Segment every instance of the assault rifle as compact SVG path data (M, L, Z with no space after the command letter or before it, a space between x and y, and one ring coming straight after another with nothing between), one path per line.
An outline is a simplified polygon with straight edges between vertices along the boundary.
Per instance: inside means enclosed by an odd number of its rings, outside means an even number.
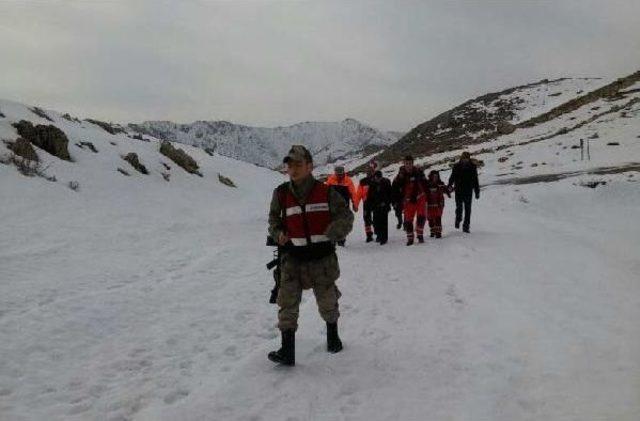
M273 252L273 259L265 265L268 271L273 269L274 287L271 291L271 294L268 302L275 305L277 298L280 285L280 280L281 270L280 266L281 258L281 247L273 240L271 236L267 236L266 246L277 247Z

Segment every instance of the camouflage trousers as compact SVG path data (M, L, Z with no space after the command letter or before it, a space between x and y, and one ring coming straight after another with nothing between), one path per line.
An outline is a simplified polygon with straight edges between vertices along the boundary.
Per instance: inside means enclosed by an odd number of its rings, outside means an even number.
M277 303L279 307L278 318L278 326L280 330L297 329L297 324L302 293L303 289L313 289L320 315L326 322L333 323L339 319L339 311L338 300L341 294L334 282L339 278L340 271L336 254L332 253L328 256L317 260L309 261L299 261L285 254L282 258L280 287L277 299Z

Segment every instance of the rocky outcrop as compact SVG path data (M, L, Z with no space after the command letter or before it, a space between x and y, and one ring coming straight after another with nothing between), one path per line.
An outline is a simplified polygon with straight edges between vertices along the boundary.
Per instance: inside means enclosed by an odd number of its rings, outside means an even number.
M512 124L508 122L504 121L500 121L497 125L497 130L499 134L503 135L507 135L513 133L516 129L516 127Z
M51 125L38 125L34 126L30 121L22 120L18 123L13 124L21 137L27 140L34 145L63 160L72 161L68 151L68 139L64 132L55 126Z
M230 187L236 188L237 187L233 181L229 178L224 176L219 173L218 174L218 179L221 183Z
M100 127L104 130L113 135L120 133L125 133L125 130L121 127L120 126L98 120L92 119L85 119L85 121L89 122L96 125Z
M132 166L139 172L146 175L149 174L148 171L144 165L140 163L137 153L131 152L122 158L129 163Z
M170 142L165 141L160 144L160 153L166 156L189 173L193 174L202 175L199 171L199 167L196 161L183 150L178 148L174 148Z

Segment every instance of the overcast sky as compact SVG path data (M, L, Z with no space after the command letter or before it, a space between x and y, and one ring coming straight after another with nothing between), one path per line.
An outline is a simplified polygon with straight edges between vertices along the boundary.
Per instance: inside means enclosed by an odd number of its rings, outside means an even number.
M471 97L540 79L567 76L620 77L640 69L640 0L514 1L319 1L315 2L150 0L0 0L0 97L87 117L123 122L164 119L183 122L205 119L272 127L304 121L338 121L350 116L379 128L404 131Z

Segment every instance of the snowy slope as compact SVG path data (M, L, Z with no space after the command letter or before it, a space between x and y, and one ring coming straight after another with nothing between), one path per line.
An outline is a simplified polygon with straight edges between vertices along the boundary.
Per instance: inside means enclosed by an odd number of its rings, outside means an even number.
M612 81L597 78L564 78L555 80L547 80L507 89L503 91L486 94L467 101L413 128L397 142L384 150L379 156L380 161L387 164L399 161L405 154L411 154L417 157L421 157L485 141L499 132L552 109L566 102L603 86Z
M263 265L272 257L265 243L267 207L272 188L283 179L275 172L187 146L181 146L199 162L203 178L188 174L158 154L157 139L146 142L109 134L92 124L70 122L51 110L46 112L70 138L71 163L38 152L58 182L22 176L14 167L0 164L0 295L0 420L389 420L608 420L635 421L639 412L640 337L636 321L640 316L640 226L636 223L640 199L636 172L597 176L609 183L594 190L577 185L595 176L577 176L553 183L488 185L475 205L470 237L452 229L452 201L446 202L444 239L406 248L401 231L392 230L388 247L364 243L361 215L345 249L340 249L341 329L345 350L333 356L324 351L324 329L311 294L305 292L297 341L297 367L279 369L266 360L266 352L279 347L275 307L266 302L273 281ZM488 146L506 148L477 155L486 161L480 178L486 185L510 177L537 175L543 158L557 172L637 163L637 103L556 138L517 145L554 132L563 122L523 129ZM0 101L0 138L14 140L16 134L10 123L24 118L47 125L23 105ZM591 143L592 162L579 161L575 150L561 148L598 130L600 144ZM152 174L137 175L119 155L135 151ZM218 183L217 172L232 178L239 188L233 189ZM81 139L95 143L97 154L72 145ZM566 123L588 118L588 109L566 116ZM171 164L171 180L164 181L162 161ZM81 184L78 192L65 187L73 179ZM133 174L127 178L115 170L120 165ZM510 169L517 161L523 161L522 170ZM619 147L605 145L615 137ZM504 163L497 158L514 152Z
M266 128L245 126L221 121L200 121L190 124L180 124L164 121L153 121L140 124L130 125L134 130L160 138L217 151L219 154L270 168L275 168L282 164L282 158L287 152L292 144L305 144L314 155L315 160L320 164L333 161L339 158L353 156L369 149L389 145L398 139L392 132L384 133L367 126L353 119L346 119L340 122L306 122L286 127Z
M483 161L484 165L480 170L482 184L502 183L534 176L556 175L597 172L603 168L609 168L613 171L626 166L631 167L640 165L640 82L623 91L622 95L609 99L601 99L541 124L519 128L511 134L501 136L491 141L469 146L464 149L471 152L475 159ZM443 175L448 176L449 166L459 157L460 149L449 152L435 154L416 160L419 165L445 171ZM385 172L390 176L396 173L400 163L385 167ZM579 148L581 138L584 146L582 154ZM587 142L590 156L587 155Z
M546 81L515 88L498 94L496 98L488 101L475 101L469 104L471 107L491 113L495 113L503 106L512 104L510 123L516 124L548 111L557 106L585 93L604 85L611 81L601 78L562 78L556 80Z
M242 191L246 171L250 175L264 174L273 175L272 171L258 168L250 164L241 164L236 160L215 154L211 156L201 149L185 145L175 144L183 149L198 162L204 175L202 178L189 174L169 159L159 153L159 140L145 135L145 141L130 138L126 133L112 135L94 124L84 121L71 121L62 117L62 114L51 110L44 110L52 122L31 112L30 107L10 101L0 101L0 112L6 116L0 119L0 140L15 140L18 136L12 124L24 119L34 124L53 125L63 130L69 139L68 149L74 162L63 161L41 150L36 151L43 161L41 166L47 168L47 174L56 176L58 180L51 188L57 189L71 181L78 181L81 189L92 195L110 195L118 191L126 192L128 188L143 191L154 186L164 189L175 189L179 191L182 186L198 184L230 195L228 188L218 182L217 173L232 178ZM130 152L138 153L141 162L151 171L149 175L141 175L120 157ZM82 141L93 143L99 152L95 153L86 148L81 148L76 144ZM126 177L116 171L118 167L126 170L132 176ZM162 173L170 173L170 183L164 180ZM5 145L0 143L0 152L7 153ZM167 170L163 163L168 164L171 169ZM32 181L39 184L41 179ZM251 183L257 182L250 177Z

